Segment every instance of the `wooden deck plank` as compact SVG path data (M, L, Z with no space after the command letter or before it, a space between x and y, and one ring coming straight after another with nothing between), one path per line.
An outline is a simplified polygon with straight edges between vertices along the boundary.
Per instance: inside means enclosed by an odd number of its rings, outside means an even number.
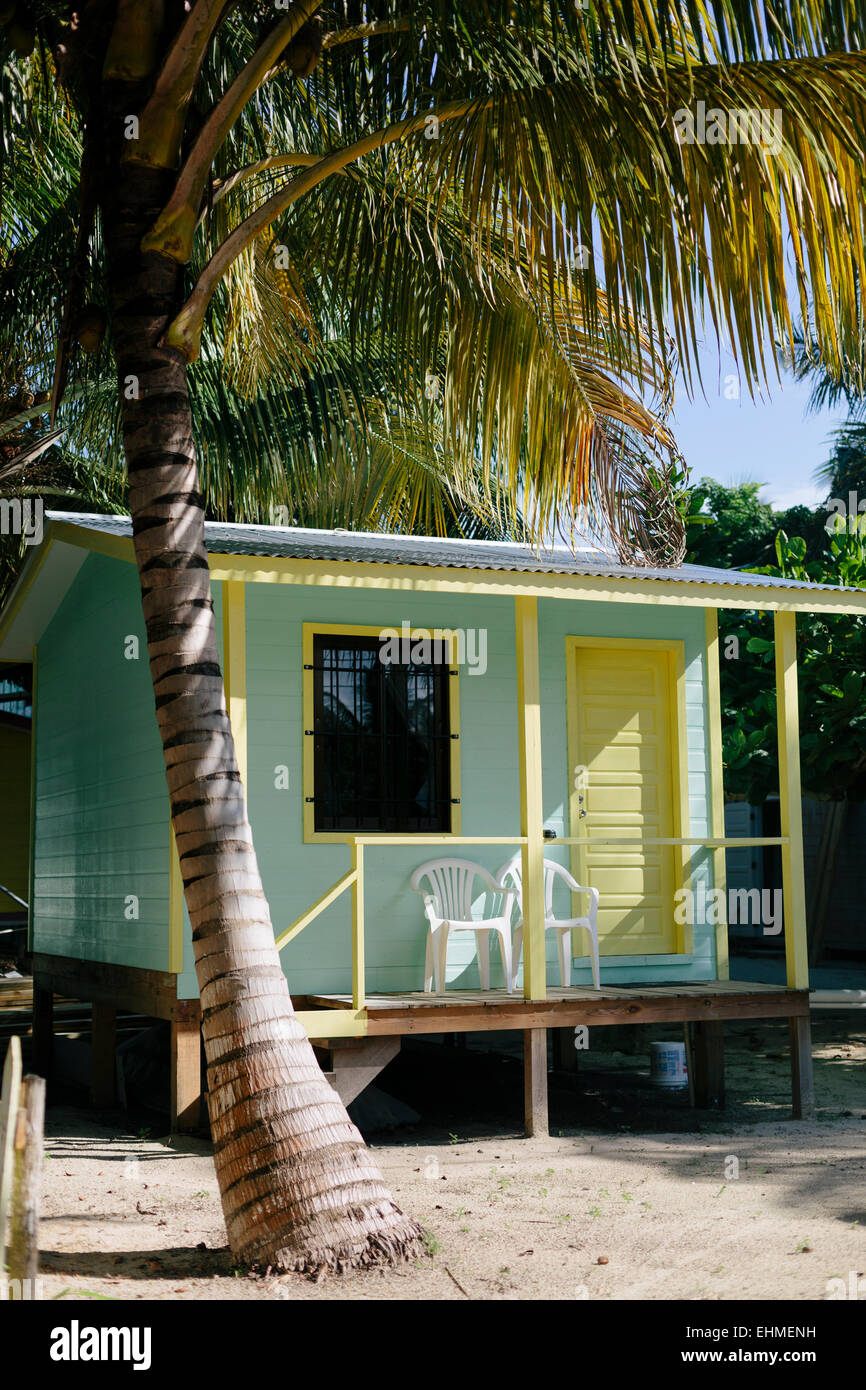
M784 995L791 992L786 986L738 981L712 981L706 982L636 987L606 987L599 992L587 987L549 988L545 1002L614 1001L655 998L701 998L711 994L715 996L750 995ZM502 989L485 990L452 990L439 994L416 992L401 994L367 994L367 1009L478 1007L523 1007L527 1001ZM351 1008L351 994L313 994L305 997L305 1006L309 1008Z
M608 987L599 992L580 987L552 989L544 1001L525 1000L504 990L478 991L451 991L441 995L426 994L372 995L367 998L366 1035L531 1029L585 1025L598 1026L662 1022L719 1021L741 1018L808 1017L808 991L739 981L716 981L687 985L654 986L640 989ZM350 1007L349 995L308 995L308 1008L322 1010L322 1036L327 1037L327 1010Z

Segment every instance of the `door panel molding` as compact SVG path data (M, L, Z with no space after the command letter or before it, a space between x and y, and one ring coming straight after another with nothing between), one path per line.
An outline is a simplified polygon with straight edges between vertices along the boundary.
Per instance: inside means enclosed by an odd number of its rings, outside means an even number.
M578 660L581 649L616 652L651 652L663 655L667 690L667 746L670 762L670 806L671 838L689 837L689 806L685 663L685 642L673 639L611 638L588 636L567 636L565 640L566 672L570 834L578 838L588 831L580 815L579 789L575 786L575 768L581 764L581 730L579 714ZM637 717L633 740L616 745L618 767L599 775L610 777L609 787L634 786L635 803L612 813L621 827L641 826L644 813L636 803L644 772L658 771L657 748L644 742L646 719ZM673 948L669 943L660 952L646 951L646 939L637 934L633 939L637 952L619 949L603 936L604 898L600 905L600 951L608 956L669 954L688 955L693 951L693 932L690 925L673 922ZM596 866L606 873L621 868L629 879L639 876L646 861L643 851L611 847L600 863L596 857ZM671 848L671 916L674 908L673 892L688 882L689 847ZM586 882L584 846L571 846L571 869L578 881ZM646 864L656 887L646 902L659 901L659 883L664 873L654 865ZM621 704L626 697L599 689L599 695L613 707ZM593 739L592 744L609 749L613 746Z

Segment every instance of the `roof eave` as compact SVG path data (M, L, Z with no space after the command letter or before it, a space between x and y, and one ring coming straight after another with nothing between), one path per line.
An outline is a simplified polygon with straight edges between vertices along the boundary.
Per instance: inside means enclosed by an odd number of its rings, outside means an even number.
M209 554L211 577L215 580L265 583L326 584L336 587L360 587L546 598L772 611L816 612L866 615L866 591L800 590L792 588L715 584L704 581L646 579L528 571L514 571L374 562L239 555Z
M866 591L824 589L716 583L707 580L646 578L554 572L424 565L418 563L284 557L225 553L209 553L211 576L216 581L324 585L343 587L499 595L731 609L857 615L866 616ZM0 619L0 647L35 578L51 544L61 543L134 564L133 538L86 527L70 521L50 519L41 546L30 556Z

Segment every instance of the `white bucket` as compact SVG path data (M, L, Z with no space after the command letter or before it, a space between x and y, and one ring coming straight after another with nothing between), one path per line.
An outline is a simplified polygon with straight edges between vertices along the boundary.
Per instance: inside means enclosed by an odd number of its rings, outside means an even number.
M651 1042L650 1047L650 1083L660 1088L675 1089L684 1089L688 1084L684 1042Z

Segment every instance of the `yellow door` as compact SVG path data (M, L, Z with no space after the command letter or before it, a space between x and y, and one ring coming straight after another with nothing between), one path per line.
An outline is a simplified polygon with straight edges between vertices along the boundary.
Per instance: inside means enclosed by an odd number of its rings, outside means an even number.
M592 646L573 643L568 656L574 667L569 681L572 777L572 835L597 840L638 836L670 838L680 835L677 801L676 688L673 650L628 645ZM678 948L678 929L674 921L677 851L670 847L589 846L578 849L579 881L599 890L599 948L606 954L674 953Z

